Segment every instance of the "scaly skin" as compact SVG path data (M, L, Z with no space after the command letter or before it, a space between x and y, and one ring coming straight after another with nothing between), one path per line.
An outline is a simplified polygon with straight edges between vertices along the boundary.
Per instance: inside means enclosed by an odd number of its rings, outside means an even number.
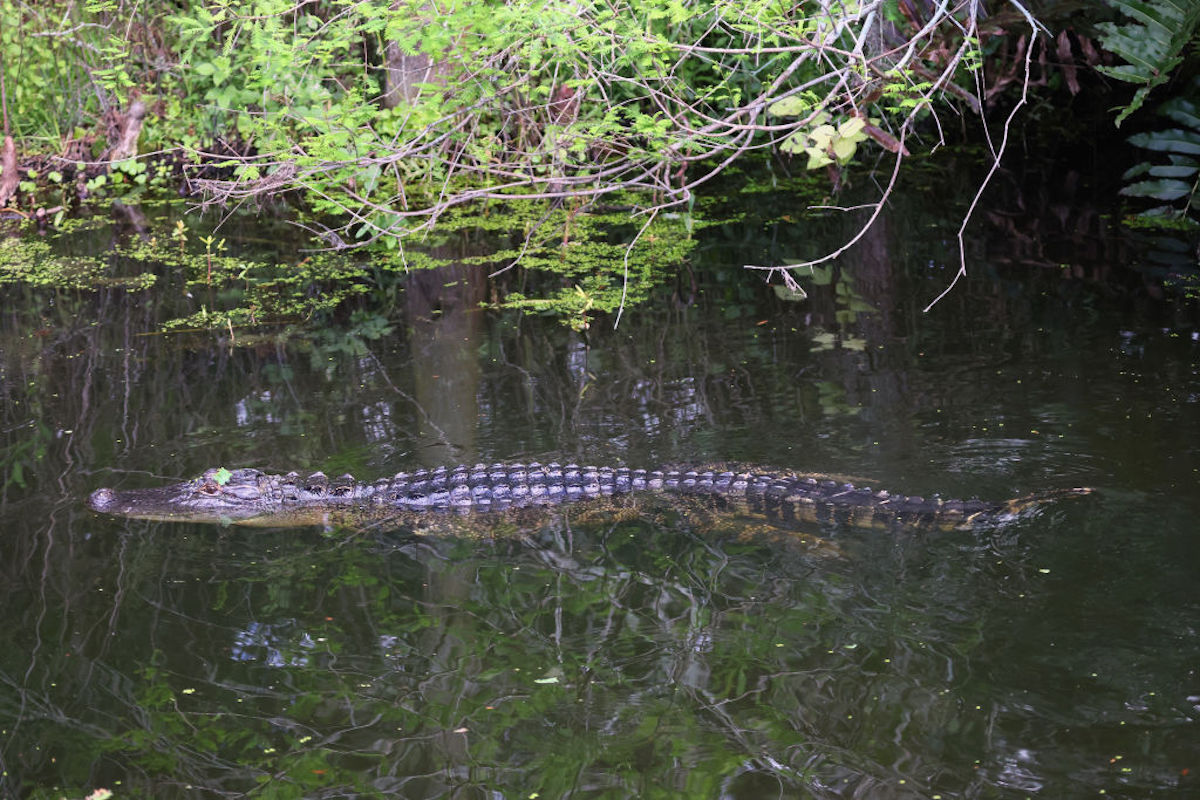
M394 520L398 522L439 514L481 515L643 493L679 494L709 499L716 504L750 512L775 524L830 520L855 527L871 528L910 525L951 529L1008 523L1047 501L1090 493L1091 489L1067 489L1009 501L951 500L900 495L858 487L822 476L723 469L648 470L534 463L463 466L405 473L372 482L358 482L348 475L332 480L322 473L273 475L253 469L210 469L198 478L162 488L125 490L99 489L87 501L94 511L131 518L281 527L330 524L357 526Z

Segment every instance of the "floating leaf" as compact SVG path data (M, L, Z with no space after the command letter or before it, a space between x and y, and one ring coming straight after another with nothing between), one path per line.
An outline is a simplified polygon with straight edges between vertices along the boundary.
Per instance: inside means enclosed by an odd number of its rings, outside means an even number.
M865 351L867 347L867 343L865 339L854 337L846 337L841 340L841 345L844 349L861 352Z

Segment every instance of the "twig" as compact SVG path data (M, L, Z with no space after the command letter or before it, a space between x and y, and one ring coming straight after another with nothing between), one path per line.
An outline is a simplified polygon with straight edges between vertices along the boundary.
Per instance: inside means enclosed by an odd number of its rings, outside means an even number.
M1002 130L1002 136L999 148L992 148L992 162L988 172L981 182L963 219L957 234L959 253L959 268L948 286L940 293L923 309L923 313L927 313L950 292L967 273L965 231L978 205L983 194L1000 165L1001 160L1007 148L1008 139L1012 122L1021 108L1027 101L1030 82L1032 55L1039 31L1035 20L1018 4L1014 3L1025 15L1030 24L1032 32L1030 43L1026 50L1024 79L1021 96L1006 118Z

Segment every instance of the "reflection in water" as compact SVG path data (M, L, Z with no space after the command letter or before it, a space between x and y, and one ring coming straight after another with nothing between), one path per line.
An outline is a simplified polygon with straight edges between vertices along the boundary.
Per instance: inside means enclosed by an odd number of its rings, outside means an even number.
M405 304L301 342L238 349L155 335L157 305L119 292L42 294L13 288L0 321L0 433L6 478L0 508L0 597L8 622L0 636L0 795L74 798L99 785L133 797L264 794L281 796L874 798L1167 797L1196 793L1200 692L1195 519L1200 348L1186 307L1162 307L1070 276L1115 274L1111 250L1096 250L1099 265L1009 277L987 265L1060 252L1053 241L983 261L968 282L927 316L918 311L943 283L944 246L924 193L896 209L796 307L726 267L754 259L698 247L694 304L627 313L618 332L597 323L584 338L552 321L481 313L482 286L464 267L406 277ZM805 532L828 543L816 548L671 502L507 523L478 537L246 530L99 519L80 504L97 485L153 485L215 465L313 469L375 476L429 464L514 458L634 464L729 460L865 476L906 493L997 496L1089 483L1102 492L998 531L869 533L820 524ZM800 251L822 231L779 223L772 246Z
M265 390L250 397L237 400L234 406L235 424L241 427L268 425L273 425L279 422L273 409L275 399L272 394L271 390Z
M1037 764L1038 760L1035 753L1025 748L1018 747L1013 749L1012 754L1002 759L1002 765L996 779L996 783L1000 786L1028 792L1037 792L1043 788L1043 782L1036 773Z
M992 418L987 426L1000 434L993 438L968 438L946 449L944 463L938 464L937 469L969 475L988 474L1011 479L1018 476L1042 473L1048 479L1069 483L1073 480L1085 480L1100 473L1103 468L1102 459L1097 455L1074 448L1064 435L1057 439L1005 437L1002 432L1021 423L1013 422L1008 427ZM1050 430L1061 430L1062 426L1043 420L1025 420L1024 424L1035 424ZM1034 427L1030 432L1036 434L1039 429Z
M360 416L365 440L368 444L381 445L395 441L398 437L399 429L392 419L392 404L384 401L380 401L365 406L360 409Z
M664 382L644 380L636 382L633 387L633 398L639 409L642 423L642 432L648 437L660 436L668 433L675 436L686 435L708 426L712 418L697 387L698 382L695 376L685 376L675 380ZM667 417L660 416L665 410Z
M260 663L270 667L304 667L310 665L309 653L317 646L310 634L298 629L296 620L286 620L276 623L251 621L242 629L236 632L230 651L231 658L235 661Z
M408 277L406 296L413 352L412 371L416 402L421 412L421 421L417 436L418 463L426 467L473 461L477 455L478 401L481 367L477 353L484 319L480 305L486 295L487 285L472 268L458 264L440 268L415 272ZM450 254L439 251L437 255L444 258Z

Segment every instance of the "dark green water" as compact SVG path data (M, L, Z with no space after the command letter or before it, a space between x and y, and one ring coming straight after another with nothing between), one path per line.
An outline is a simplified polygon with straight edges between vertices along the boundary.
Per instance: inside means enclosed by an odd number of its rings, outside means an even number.
M802 254L840 224L771 222L787 195L749 197L746 222L706 231L689 264L650 305L579 335L550 320L479 311L486 284L444 288L462 273L417 274L378 289L311 339L233 347L213 334L159 336L157 322L186 300L167 276L152 293L4 289L0 366L6 475L0 519L0 796L77 797L103 786L123 797L798 798L1182 798L1200 796L1200 330L1194 304L1171 294L1081 198L995 196L972 241L972 276L928 315L919 310L952 275L954 207L930 216L930 190L913 190L802 304L784 302L740 266ZM403 531L247 530L106 519L82 505L95 487L158 485L214 466L313 469L375 477L421 466L518 458L640 465L725 459L865 477L896 492L1001 498L1046 488L1093 485L1099 493L992 531L886 533L815 527L828 546L812 550L786 537L706 531L686 517L576 519L560 516L489 538L414 536Z

